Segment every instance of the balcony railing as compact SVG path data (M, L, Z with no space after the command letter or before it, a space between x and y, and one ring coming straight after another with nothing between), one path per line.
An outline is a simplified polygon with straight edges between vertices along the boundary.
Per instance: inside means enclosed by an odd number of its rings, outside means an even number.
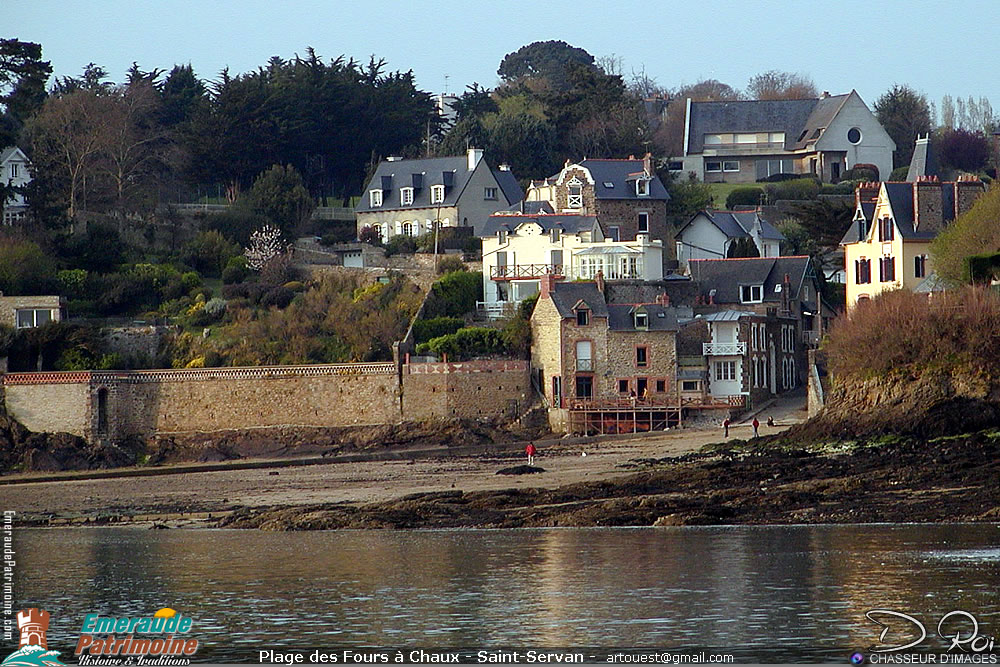
M743 355L746 351L746 342L737 342L735 343L703 343L703 355L708 356L716 356L725 355L729 356L736 355Z
M576 360L576 371L593 371L594 367L593 360L580 358Z
M490 271L490 278L494 280L525 280L538 279L547 275L553 275L559 277L564 277L564 268L562 264L517 264L513 265L505 265L491 266Z

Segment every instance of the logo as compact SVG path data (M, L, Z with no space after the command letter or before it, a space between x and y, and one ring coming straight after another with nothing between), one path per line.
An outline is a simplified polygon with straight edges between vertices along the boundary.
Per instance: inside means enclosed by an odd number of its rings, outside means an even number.
M94 664L143 665L187 665L199 647L199 641L188 636L194 624L192 618L183 615L170 608L162 608L150 617L105 617L95 613L87 614L84 618L79 639L74 653L80 665Z
M50 619L50 614L43 610L35 608L18 611L17 618L20 634L19 649L7 657L1 664L6 667L35 667L65 664L58 660L59 651L49 651L46 636Z

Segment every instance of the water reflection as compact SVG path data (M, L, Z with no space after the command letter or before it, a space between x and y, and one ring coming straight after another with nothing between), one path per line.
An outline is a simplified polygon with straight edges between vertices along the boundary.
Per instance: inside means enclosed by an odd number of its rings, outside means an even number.
M988 630L1000 627L1000 608L995 593L1000 582L1000 530L995 526L886 526L865 526L489 531L361 531L294 533L238 531L149 531L125 528L26 530L18 532L18 605L42 607L54 612L49 641L66 646L75 642L84 613L139 616L167 605L193 617L203 645L219 653L237 647L421 646L426 647L510 646L789 647L809 646L840 651L871 645L876 635L863 613L878 606L927 617L930 628L941 614L956 608L974 612Z

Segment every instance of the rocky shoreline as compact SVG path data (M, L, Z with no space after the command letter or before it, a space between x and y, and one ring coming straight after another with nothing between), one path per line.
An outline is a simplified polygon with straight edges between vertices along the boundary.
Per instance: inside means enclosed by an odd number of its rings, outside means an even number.
M389 501L357 505L341 503L256 508L240 507L214 523L219 527L284 531L346 529L487 528L907 522L991 522L1000 520L1000 493L995 482L1000 469L1000 432L985 431L968 435L925 440L890 436L854 445L847 451L811 451L787 446L778 435L751 443L733 442L699 453L664 459L635 460L630 464L636 472L615 479L572 484L551 488L521 488L468 492L457 490L414 494Z

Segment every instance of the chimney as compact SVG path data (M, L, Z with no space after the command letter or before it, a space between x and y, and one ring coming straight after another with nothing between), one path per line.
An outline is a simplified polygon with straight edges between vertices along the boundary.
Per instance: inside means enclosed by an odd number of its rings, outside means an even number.
M550 297L555 288L556 278L554 274L550 273L546 273L540 279L539 298L544 299Z
M821 99L826 99L830 97L830 95L829 91L823 91L821 97Z
M468 171L474 171L483 157L484 152L483 149L475 148L469 148L467 155Z
M654 172L652 161L652 157L651 153L647 152L643 158L643 166L644 170L648 175L653 176Z
M985 184L974 175L970 174L962 174L954 185L955 189L955 211L956 217L965 213L970 209L975 201L985 190Z
M877 199L880 189L880 182L876 181L870 182L862 182L858 184L855 193L855 203L857 208L864 203L874 203Z
M599 270L595 276L595 282L598 290L603 294L605 293L605 282L603 272Z
M661 306L665 307L669 307L670 303L670 299L668 293L664 292L656 296L656 303Z
M942 186L936 177L924 177L913 185L913 222L914 230L935 233L939 232L943 226L943 199Z
M386 159L387 162L394 162L401 161L403 157L397 156L388 156Z
M510 165L508 164L500 164L499 167L498 167L500 171L505 171L509 172L510 170Z

